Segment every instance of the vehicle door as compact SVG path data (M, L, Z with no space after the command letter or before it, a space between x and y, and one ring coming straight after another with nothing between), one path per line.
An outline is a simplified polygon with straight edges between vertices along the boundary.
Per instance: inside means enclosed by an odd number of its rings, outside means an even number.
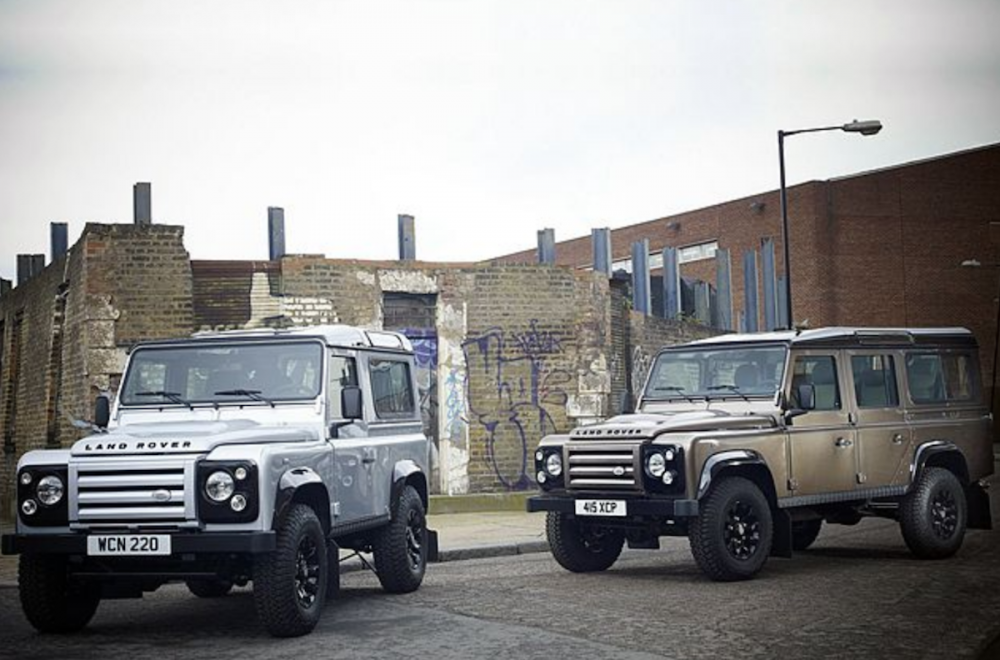
M368 442L368 423L364 420L344 420L342 409L342 392L345 387L359 385L357 360L352 356L333 353L329 359L328 398L327 402L328 416L329 442L333 448L335 465L335 483L330 495L333 500L333 525L342 525L371 517L376 513L371 492L372 484L370 469L365 459Z
M815 408L794 418L788 429L792 484L794 496L847 492L854 490L857 460L854 432L842 394L846 390L842 354L835 350L809 350L793 352L790 385L786 395L794 408L798 407L798 389L800 385L811 384L815 391Z
M859 489L865 489L905 484L907 480L908 455L912 439L900 401L899 391L900 373L900 355L896 352L885 350L860 349L847 351L850 372L851 412L855 424L857 448L860 466L857 480Z
M422 423L417 401L413 360L409 354L373 353L365 354L365 367L363 376L369 381L369 387L365 391L371 391L369 437L363 448L363 461L368 468L373 506L378 513L389 513L391 490L396 462L404 458L414 458L410 449L418 444L426 450L426 441L422 431ZM425 458L416 463L422 466L426 465Z

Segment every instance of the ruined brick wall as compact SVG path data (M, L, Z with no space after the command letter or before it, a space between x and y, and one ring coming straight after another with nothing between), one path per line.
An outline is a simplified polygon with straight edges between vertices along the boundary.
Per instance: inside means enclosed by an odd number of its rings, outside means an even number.
M78 242L60 259L46 267L41 274L0 297L0 323L3 327L0 369L0 437L5 439L3 461L0 470L0 514L10 520L14 474L18 458L33 448L68 446L81 435L69 418L91 418L94 397L99 391L116 389L124 364L127 347L138 340L189 335L193 326L190 265L181 227L88 224Z

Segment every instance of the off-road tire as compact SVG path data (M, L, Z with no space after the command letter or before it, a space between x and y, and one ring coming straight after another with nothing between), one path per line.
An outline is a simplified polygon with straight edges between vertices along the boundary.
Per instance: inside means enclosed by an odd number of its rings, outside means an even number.
M24 614L32 626L42 633L68 633L80 630L93 618L100 601L101 593L99 584L72 581L69 576L67 562L64 557L39 555L21 555L19 563L19 593Z
M198 598L219 598L228 595L233 587L233 583L227 580L217 579L197 579L185 581L190 592Z
M277 531L276 550L256 556L253 569L253 592L255 607L260 621L269 633L277 637L294 637L309 633L318 624L325 602L328 566L325 534L316 513L306 505L296 504L289 511Z
M556 561L568 571L579 573L604 571L613 565L621 553L625 538L621 531L596 527L582 528L578 518L562 513L551 511L547 513L546 526L546 533L551 552Z
M711 579L717 581L733 581L750 579L760 571L769 556L773 539L773 523L769 503L759 488L750 480L740 477L725 477L713 485L701 503L699 515L690 521L688 535L693 556L700 569Z
M823 519L821 519L792 522L792 546L794 551L803 551L809 548L816 540L823 526Z
M964 490L958 478L946 468L929 467L924 469L910 492L902 500L899 513L901 530L907 546L915 556L924 559L939 559L949 557L956 553L963 541L968 518L967 503Z
M422 582L426 568L428 547L427 543L426 516L423 503L417 491L411 486L404 486L396 505L391 521L377 532L373 540L374 563L378 578L384 590L389 593L408 593L417 590Z

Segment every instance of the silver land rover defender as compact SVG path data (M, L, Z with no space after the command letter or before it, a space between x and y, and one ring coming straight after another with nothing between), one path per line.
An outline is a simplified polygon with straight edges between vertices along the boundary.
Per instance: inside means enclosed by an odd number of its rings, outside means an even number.
M98 398L93 433L65 450L31 451L18 464L16 533L2 537L4 554L20 554L19 594L26 617L40 631L69 632L87 625L102 598L138 597L170 581L183 581L197 597L218 597L251 581L258 619L275 636L305 635L318 623L328 591L338 588L339 548L374 553L374 568L386 592L411 592L421 585L427 560L428 446L417 407L412 349L404 335L338 326L286 330L237 331L197 335L191 339L143 343L131 351L116 402Z
M992 528L985 478L993 473L992 417L983 401L976 342L966 329L826 329L722 336L664 349L656 357L635 412L542 439L533 458L541 493L528 501L528 511L547 511L547 536L554 557L563 567L576 572L605 570L615 562L626 542L631 548L658 548L660 536L687 536L696 564L713 580L735 580L753 577L771 554L787 556L812 544L824 523L855 524L868 515L898 520L905 543L918 558L944 558L959 550L966 528Z

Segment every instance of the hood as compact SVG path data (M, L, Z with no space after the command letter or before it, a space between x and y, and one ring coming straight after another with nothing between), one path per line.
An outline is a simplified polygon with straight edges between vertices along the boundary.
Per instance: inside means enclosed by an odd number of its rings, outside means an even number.
M135 424L113 430L108 433L91 435L74 443L71 450L72 456L105 456L139 454L191 453L206 453L221 445L238 444L309 441L318 439L315 431L299 427L263 425L249 420L225 421L160 422L156 423Z
M667 432L688 432L777 427L777 422L773 416L761 413L753 414L742 413L734 414L721 410L701 410L684 412L652 414L644 413L619 415L611 418L600 424L590 425L576 429L571 434L572 439L584 439L649 438Z

